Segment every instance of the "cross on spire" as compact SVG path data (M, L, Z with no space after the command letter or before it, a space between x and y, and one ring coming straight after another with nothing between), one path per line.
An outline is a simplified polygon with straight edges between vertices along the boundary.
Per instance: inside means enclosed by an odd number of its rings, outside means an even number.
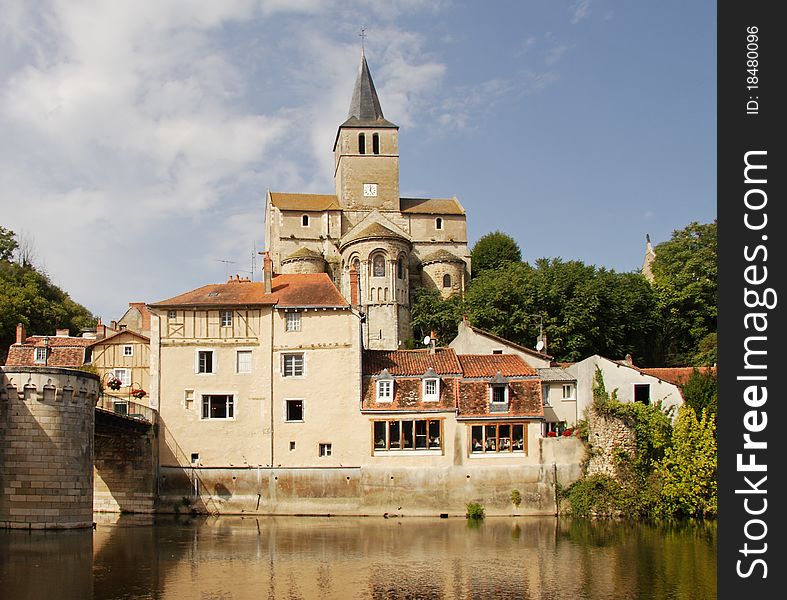
M362 45L362 55L365 56L365 37L367 36L366 31L366 25L362 26L360 32L359 37L361 37Z

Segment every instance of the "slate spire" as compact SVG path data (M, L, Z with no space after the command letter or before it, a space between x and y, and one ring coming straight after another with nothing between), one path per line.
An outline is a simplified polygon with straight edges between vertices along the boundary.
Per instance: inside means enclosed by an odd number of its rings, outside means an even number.
M397 127L384 118L380 103L364 53L362 52L361 60L354 88L347 121L342 125L366 125L378 127Z

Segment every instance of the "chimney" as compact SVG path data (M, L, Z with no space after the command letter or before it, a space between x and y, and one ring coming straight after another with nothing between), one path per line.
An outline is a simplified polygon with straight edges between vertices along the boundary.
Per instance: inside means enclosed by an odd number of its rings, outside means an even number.
M354 264L351 264L349 272L350 296L350 302L351 306L358 306L358 289L359 275L356 269Z
M16 344L21 344L25 341L26 337L26 328L22 323L18 323L16 329Z
M57 328L56 331L56 337L69 337L69 329L67 328Z
M263 267L263 273L265 289L265 293L271 293L272 289L272 263L269 252L264 252Z
M113 320L111 321L110 322L110 329L114 331L115 331L118 329L118 325L117 321Z

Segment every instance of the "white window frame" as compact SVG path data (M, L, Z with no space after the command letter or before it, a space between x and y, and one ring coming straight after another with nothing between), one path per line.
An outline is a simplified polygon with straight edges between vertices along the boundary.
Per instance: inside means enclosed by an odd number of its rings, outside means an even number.
M212 348L199 348L195 350L194 358L195 360L195 374L202 375L208 375L217 373L217 352ZM211 365L212 369L211 371L200 371L200 352L210 352L212 355Z
M132 384L131 373L131 369L125 368L116 368L111 371L113 376L121 381L121 387L128 387Z
M167 312L167 316L168 320L176 320L178 319L178 315L176 310L168 310Z
M281 354L280 371L282 378L303 378L306 374L306 356L304 352L287 352ZM301 357L300 373L295 373L295 364L292 365L292 374L287 374L287 357L297 357L297 355Z
M122 350L124 358L125 357L129 357L133 356L133 345L127 344L123 346L123 350Z
M301 331L301 313L294 311L290 311L285 313L285 330L288 332L294 332Z
M220 323L221 327L232 327L234 315L232 310L221 310L219 313Z
M318 445L318 457L332 457L332 443L320 442Z
M250 349L243 348L236 350L235 370L236 374L247 374L252 373L253 369L253 351ZM248 355L248 370L240 370L240 364L239 359L241 354Z
M394 379L380 379L376 381L376 402L381 403L390 403L393 401L394 385Z
M576 388L573 383L563 383L562 386L562 401L575 401L575 396ZM569 396L566 395L567 389Z
M288 398L284 400L283 413L284 421L288 423L301 423L305 422L305 400L301 398ZM301 402L301 419L288 419L288 406L290 402Z
M34 362L37 364L44 364L47 360L48 348L44 347L36 347L35 349Z
M226 392L218 392L216 393L210 392L200 394L200 421L232 421L236 420L237 408L237 394ZM232 416L213 418L209 416L204 416L205 404L205 397L214 397L216 396L224 396L230 399L226 401L225 410L228 414L229 412L228 408L231 407L232 411Z
M440 395L440 379L431 377L429 378L424 378L422 382L422 400L425 402L435 402L439 401ZM428 384L434 382L434 392L430 394L427 393L427 388Z
M507 409L509 406L509 384L498 383L496 384L489 384L489 396L490 412L493 412L491 408L501 408L505 407ZM503 388L503 394L504 400L499 402L494 401L494 392L495 388Z

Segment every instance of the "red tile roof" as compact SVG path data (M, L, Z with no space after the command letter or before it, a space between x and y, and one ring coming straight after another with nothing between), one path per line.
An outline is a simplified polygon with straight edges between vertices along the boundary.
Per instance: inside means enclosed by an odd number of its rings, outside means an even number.
M428 350L410 350L380 351L368 350L363 352L363 369L364 375L371 375L378 374L386 368L391 375L405 375L418 376L422 375L431 367L438 375L461 374L461 368L455 352L450 348L437 348L433 354Z
M677 385L684 385L689 379L693 373L695 367L673 367L674 368L644 368L638 369L644 373ZM709 371L716 373L717 367L696 367L700 373L705 373Z
M523 361L518 355L510 354L501 354L499 355L458 355L458 359L462 368L463 375L468 378L483 377L493 377L499 372L506 377L536 376L538 371Z
M45 348L44 340L48 337L48 344L49 350L46 365L56 367L74 367L84 365L85 349L97 340L92 338L55 336L28 336L22 344L14 344L10 346L6 362L7 366L32 366L42 364L35 362L35 348Z
M148 305L154 308L164 308L178 306L212 306L216 307L244 305L251 306L274 305L284 307L349 307L348 303L325 273L317 274L285 274L273 276L271 294L265 294L265 282L254 282L244 279L235 279L223 284L210 284L163 301Z
M338 210L341 208L336 195L289 193L270 192L269 194L272 205L282 210L291 210L307 212L312 211Z

